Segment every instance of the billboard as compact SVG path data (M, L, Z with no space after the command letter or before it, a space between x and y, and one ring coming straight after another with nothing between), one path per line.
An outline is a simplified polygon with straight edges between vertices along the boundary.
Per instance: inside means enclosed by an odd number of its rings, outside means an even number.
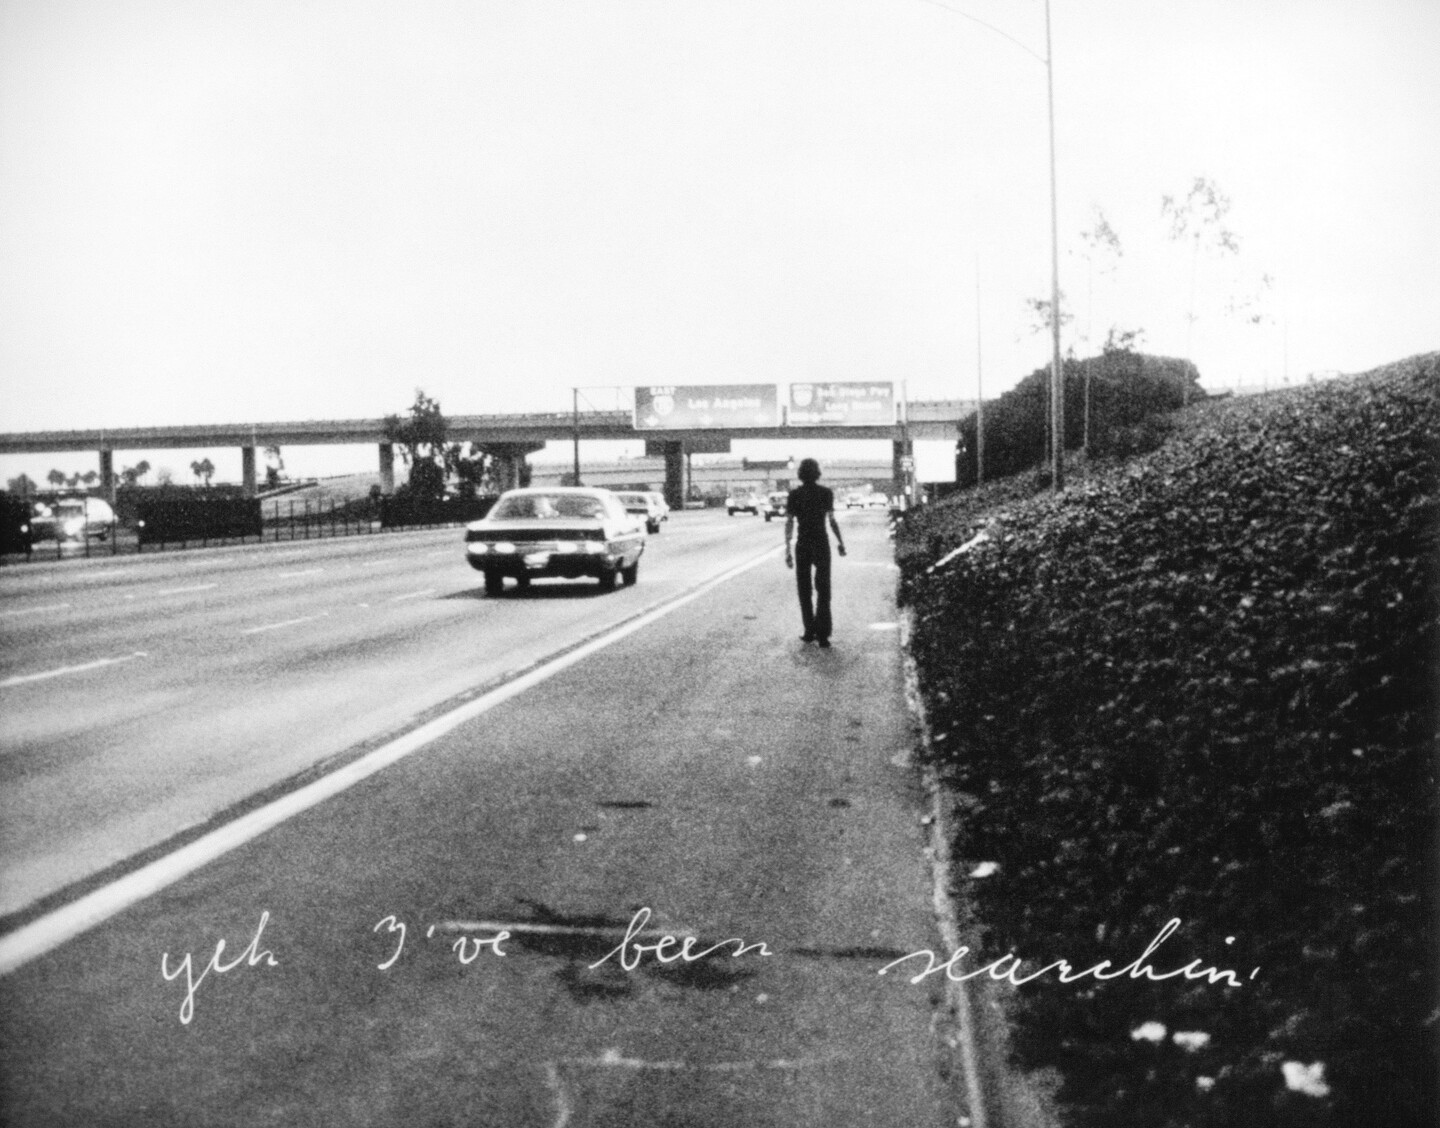
M895 423L895 407L894 386L892 382L828 382L824 383L796 383L789 386L788 423L792 425L891 425Z
M769 385L641 386L635 388L634 427L638 430L679 430L715 428L777 427L779 419L777 386Z

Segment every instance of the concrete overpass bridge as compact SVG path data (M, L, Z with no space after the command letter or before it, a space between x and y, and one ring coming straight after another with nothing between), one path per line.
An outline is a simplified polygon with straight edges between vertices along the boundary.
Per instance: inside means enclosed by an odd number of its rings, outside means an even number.
M896 492L902 492L909 475L911 444L917 439L955 440L959 421L976 407L972 400L914 401L900 405L900 418L894 423L695 427L671 429L635 427L634 412L622 410L446 416L448 439L477 445L497 462L501 483L518 483L523 459L552 441L587 441L645 441L647 452L665 457L666 494L675 505L683 499L685 457L691 453L725 453L733 440L771 440L862 439L891 441ZM394 449L382 418L261 423L210 424L59 431L0 433L0 454L97 451L102 486L113 499L115 486L114 452L167 449L241 448L243 488L252 495L257 489L256 451L270 446L375 445L383 491L394 491Z

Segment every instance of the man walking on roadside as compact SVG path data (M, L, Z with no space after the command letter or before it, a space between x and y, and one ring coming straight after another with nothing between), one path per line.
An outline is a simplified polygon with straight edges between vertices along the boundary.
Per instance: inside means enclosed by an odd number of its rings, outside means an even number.
M834 513L833 492L817 484L821 474L817 460L806 457L796 472L802 484L789 492L787 500L785 534L787 567L795 568L803 627L802 642L816 641L821 648L829 648L832 630L831 609L831 557L826 525L834 532L839 555L844 556L846 551ZM792 537L796 543L792 556Z

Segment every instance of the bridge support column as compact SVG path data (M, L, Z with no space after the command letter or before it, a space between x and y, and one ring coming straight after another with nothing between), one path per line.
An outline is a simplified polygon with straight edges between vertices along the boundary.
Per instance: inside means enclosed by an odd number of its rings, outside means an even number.
M257 492L256 461L256 450L254 446L245 446L241 448L242 462L242 481L243 495L248 498L254 497Z
M529 454L544 449L544 443L482 443L477 445L481 451L492 459L491 476L500 491L523 487L528 484L530 475L526 459Z
M686 460L683 442L666 440L664 444L665 482L664 495L667 504L674 510L683 510L686 500L686 489L685 474Z
M913 503L912 489L914 476L913 442L909 439L892 441L892 472L893 486L892 491L895 496L903 498L902 507L907 508Z
M391 496L395 493L394 468L394 449L391 443L380 443L379 448L379 462L380 484L382 495Z
M103 448L99 452L99 469L101 485L106 499L113 507L116 500L116 483L114 469L113 451Z

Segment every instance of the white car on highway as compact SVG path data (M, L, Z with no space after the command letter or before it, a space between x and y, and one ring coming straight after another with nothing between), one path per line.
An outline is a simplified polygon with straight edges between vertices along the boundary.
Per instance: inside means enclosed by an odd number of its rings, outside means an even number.
M514 579L520 588L527 588L532 578L547 577L577 578L588 576L598 579L602 591L612 591L620 578L628 585L635 584L646 543L644 520L628 512L612 490L578 487L520 488L503 493L484 518L467 524L465 537L467 562L483 574L487 595L502 595L506 577Z

